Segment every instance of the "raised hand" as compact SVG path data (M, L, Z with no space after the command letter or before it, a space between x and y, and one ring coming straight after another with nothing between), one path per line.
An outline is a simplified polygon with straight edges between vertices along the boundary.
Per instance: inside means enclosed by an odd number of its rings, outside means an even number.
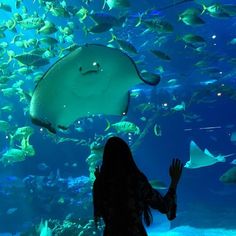
M183 165L183 163L178 159L174 159L173 158L172 163L169 169L169 174L171 178L171 183L172 187L176 188L182 173Z

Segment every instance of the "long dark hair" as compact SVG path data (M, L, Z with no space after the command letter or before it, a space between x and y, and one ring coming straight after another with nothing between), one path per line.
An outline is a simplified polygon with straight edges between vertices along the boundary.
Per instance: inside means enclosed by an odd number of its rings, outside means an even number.
M125 141L118 137L110 137L104 146L103 161L100 170L99 175L97 175L94 185L93 191L94 209L94 218L96 219L102 216L102 204L103 196L106 192L106 181L112 178L123 178L119 179L119 183L123 183L125 185L127 178L130 176L134 177L134 181L139 178L146 178L142 172L138 168L134 161L131 151L128 145ZM145 204L144 213L144 222L149 226L152 220L152 215L149 206Z

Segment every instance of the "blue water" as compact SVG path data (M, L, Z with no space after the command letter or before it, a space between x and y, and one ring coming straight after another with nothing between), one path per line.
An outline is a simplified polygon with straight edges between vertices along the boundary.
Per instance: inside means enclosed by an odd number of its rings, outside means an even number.
M102 145L110 132L124 138L130 145L139 168L151 179L158 179L169 185L168 169L172 158L179 157L184 164L190 159L190 141L194 140L203 151L206 147L214 156L236 153L235 143L230 138L232 133L236 131L236 79L235 74L236 44L229 42L236 37L236 5L228 6L235 14L217 18L207 11L202 14L202 4L210 6L218 2L212 0L186 1L179 5L177 0L145 1L130 0L130 7L126 9L102 9L103 1L92 1L87 4L82 1L63 1L69 6L73 6L79 9L83 6L90 12L105 12L117 17L126 16L125 23L107 32L85 35L83 27L89 28L95 24L88 16L82 24L76 16L65 17L61 16L53 16L51 12L46 12L40 1L23 1L18 9L15 6L15 1L0 1L12 7L12 13L0 8L1 31L6 35L0 38L0 49L7 43L3 53L0 58L0 76L10 77L10 81L0 83L0 120L8 122L9 126L7 130L0 128L0 150L1 158L10 147L19 148L21 140L16 141L11 147L10 135L14 135L18 127L31 126L34 132L29 141L35 150L35 155L24 160L5 166L0 161L0 232L4 235L28 232L42 220L79 222L84 227L92 217L92 207L90 173L87 158L90 154L90 146L99 136L103 138ZM121 122L121 116L97 116L80 119L80 132L76 131L74 124L65 132L60 131L54 135L32 124L28 113L29 103L27 99L21 101L17 91L8 96L3 93L4 89L13 87L15 82L23 80L22 90L26 93L32 94L35 86L33 73L40 71L44 74L59 58L59 51L71 45L71 42L58 43L55 47L57 52L48 65L40 67L25 67L32 70L28 75L17 72L21 65L14 59L8 63L10 49L17 55L31 51L34 47L20 48L11 42L16 35L22 35L20 40L39 39L46 35L37 34L35 29L23 29L17 22L15 32L3 27L9 19L13 18L14 12L23 15L24 6L27 10L26 19L36 11L41 19L53 22L59 30L49 36L58 39L61 35L59 27L65 27L68 21L75 23L73 42L79 45L90 43L108 45L112 32L120 39L130 42L139 51L136 55L125 51L136 63L139 70L143 70L160 75L162 81L155 87L142 84L129 89L133 91L140 90L139 96L130 98L126 120L136 124L140 129L140 134L118 133L113 127L106 131L107 119L112 123ZM182 178L177 191L178 201L177 218L170 223L164 217L154 213L154 223L148 230L149 235L220 235L236 235L236 181L232 184L222 183L219 179L222 174L235 165L230 164L236 157L227 157L225 162L220 162L213 165L194 169L184 168ZM156 19L170 23L173 27L173 33L164 33L159 31L142 33L148 28L142 23L136 27L138 15L150 10L144 17L145 21ZM199 8L199 17L206 23L199 26L187 25L178 19L180 14L190 8ZM202 36L205 40L204 47L198 51L195 43L190 45L178 39L189 33ZM166 53L172 60L166 61L155 56L150 51L154 49ZM156 123L162 131L160 136L156 136L153 129ZM233 0L219 2L221 9L226 4L236 4ZM186 108L178 111L172 109L183 102ZM147 106L153 103L153 109L140 109L140 103ZM9 111L1 109L9 104L13 109ZM205 65L199 66L194 64L202 60ZM118 42L112 42L113 47L119 48ZM68 138L66 142L59 142L59 138ZM64 2L54 0L55 6ZM163 41L159 43L154 42L162 37ZM162 67L164 71L157 70Z

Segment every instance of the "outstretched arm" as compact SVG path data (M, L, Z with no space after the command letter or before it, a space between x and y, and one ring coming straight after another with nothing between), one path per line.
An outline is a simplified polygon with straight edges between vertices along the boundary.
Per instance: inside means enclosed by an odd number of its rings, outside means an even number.
M168 191L164 197L156 190L151 187L151 185L147 186L146 193L147 191L147 201L148 205L154 209L158 209L161 213L166 214L169 220L173 220L176 216L176 206L177 208L176 199L176 191L177 185L181 176L183 165L179 159L173 159L172 163L169 169L169 173L171 178L171 183Z

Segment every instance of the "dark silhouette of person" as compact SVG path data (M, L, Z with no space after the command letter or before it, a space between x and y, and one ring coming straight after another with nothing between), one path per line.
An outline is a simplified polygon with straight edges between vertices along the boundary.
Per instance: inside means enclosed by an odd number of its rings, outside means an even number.
M176 191L177 185L181 176L183 165L179 159L173 159L172 163L169 169L169 174L171 178L170 187L164 197L150 185L147 178L138 168L134 162L130 148L125 141L118 137L111 137L105 144L101 168L97 167L95 173L96 178L93 185L93 193L94 215L95 226L97 227L102 217L105 225L103 236L147 236L147 234L143 223L143 219L148 227L152 221L152 216L150 208L156 209L167 216L169 220L173 220L176 216Z

